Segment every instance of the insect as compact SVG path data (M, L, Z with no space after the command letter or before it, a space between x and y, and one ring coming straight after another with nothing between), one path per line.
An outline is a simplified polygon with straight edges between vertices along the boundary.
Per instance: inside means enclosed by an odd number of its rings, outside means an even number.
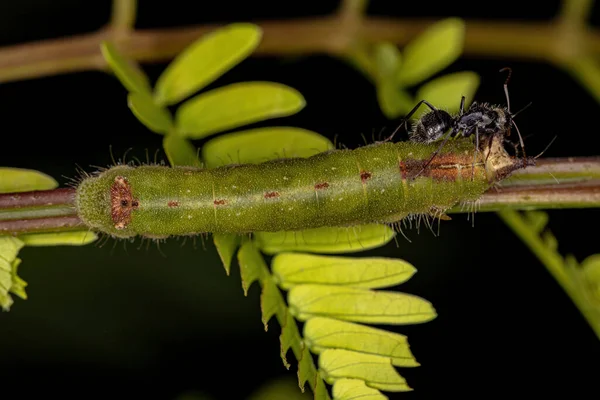
M460 203L474 202L490 187L513 172L534 163L534 159L518 159L509 155L504 148L502 135L492 135L491 145L474 151L471 139L457 138L441 149L434 143L400 142L379 142L352 150L336 149L305 158L285 158L257 164L240 164L208 169L154 165L118 165L83 179L77 187L75 204L79 217L90 229L123 238L139 236L151 238L194 235L204 233L237 233L290 231L322 227L348 227L372 222L394 224L411 215L427 215L440 218L450 208ZM433 162L431 156L436 150L438 155ZM420 171L424 171L418 179L412 179ZM474 179L468 179L473 166Z
M475 136L475 152L479 150L481 141L491 143L491 138L497 135L510 136L512 126L514 126L518 134L524 160L526 156L523 140L514 119L517 114L524 110L527 106L514 114L511 112L508 85L512 72L511 68L505 67L500 72L508 70L508 76L504 84L504 90L507 103L507 107L495 106L484 103L473 102L465 112L465 96L462 96L458 115L453 116L444 110L437 109L426 100L421 100L405 117L403 124L407 122L423 103L432 110L423 115L414 125L409 134L410 140L414 142L429 143L435 142L443 138L437 151L432 154L430 162L437 156L449 139L460 135L464 137ZM387 140L392 138L396 132L394 132ZM473 164L477 155L474 154Z

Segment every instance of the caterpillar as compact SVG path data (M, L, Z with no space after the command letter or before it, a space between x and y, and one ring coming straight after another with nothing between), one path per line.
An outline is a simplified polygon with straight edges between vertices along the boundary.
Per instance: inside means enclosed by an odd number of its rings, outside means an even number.
M425 165L438 147L436 143L394 142L378 142L355 149L335 149L305 158L284 158L256 164L234 164L211 169L154 165L118 165L83 179L76 189L75 204L79 217L89 228L121 238L142 237L155 238L206 233L236 233L291 231L329 226L350 226L369 223L395 223L410 215L423 214L442 217L445 211L461 202L474 202L489 188L515 171L535 163L533 158L516 158L509 155L503 147L503 135L490 135L491 144L475 150L472 140L461 138L452 139L429 165Z

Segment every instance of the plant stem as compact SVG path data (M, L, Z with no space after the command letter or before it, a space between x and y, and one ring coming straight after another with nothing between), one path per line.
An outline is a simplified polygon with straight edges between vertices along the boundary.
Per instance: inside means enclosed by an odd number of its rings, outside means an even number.
M509 179L502 182L502 186L488 190L477 203L477 212L489 212L510 209L591 208L600 207L600 157L589 158L551 158L538 160L538 165L517 172ZM13 235L26 233L68 231L85 227L78 218L74 206L75 189L69 188L50 190L0 194L0 235ZM448 213L458 213L471 211L458 205Z
M86 70L105 70L107 66L99 47L102 40L112 40L123 55L139 62L164 62L170 60L184 48L199 37L221 26L216 24L169 29L129 30L121 29L132 24L135 17L135 0L122 1L116 0L111 23L97 32L59 39L55 39L10 46L0 49L0 82L5 82ZM357 41L372 42L388 41L402 47L437 19L405 19L378 17L348 18L350 11L361 12L361 2L348 1L340 6L340 11L331 16L288 20L255 22L263 31L263 39L253 55L296 55L322 53L340 57L348 53ZM463 54L490 57L505 57L549 61L559 63L576 58L584 51L589 55L600 54L600 29L577 30L574 37L569 36L569 43L559 39L567 26L559 20L552 22L505 22L468 20ZM574 40L578 46L568 45Z

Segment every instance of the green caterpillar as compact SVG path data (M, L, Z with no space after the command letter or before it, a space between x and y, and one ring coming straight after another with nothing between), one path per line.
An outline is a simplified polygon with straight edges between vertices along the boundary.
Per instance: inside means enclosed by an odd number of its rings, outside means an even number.
M353 150L333 150L305 158L287 158L256 164L230 165L212 169L150 165L137 166L119 165L81 181L76 190L76 208L81 219L91 229L123 238L139 235L152 238L163 238L175 235L193 235L203 233L236 233L289 231L331 226L348 226L370 223L394 223L412 214L426 214L441 217L446 210L461 202L474 202L490 187L516 170L534 164L534 159L517 159L508 155L502 144L503 136L490 136L491 142L476 152L470 139L454 139L423 169L438 144L380 142Z

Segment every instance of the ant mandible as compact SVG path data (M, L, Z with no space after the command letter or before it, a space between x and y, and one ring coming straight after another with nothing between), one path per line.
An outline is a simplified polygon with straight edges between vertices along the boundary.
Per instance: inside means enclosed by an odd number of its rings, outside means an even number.
M498 72L508 70L508 76L504 84L504 90L507 103L507 107L492 106L486 103L479 103L473 102L466 112L464 111L465 96L462 96L458 115L454 116L443 110L438 109L425 100L421 100L407 115L400 125L405 124L423 103L432 110L426 113L418 120L409 134L410 140L415 142L428 143L437 141L443 137L445 133L449 131L437 149L418 174L414 176L415 178L422 173L440 151L449 139L461 133L464 138L475 134L475 143L474 164L480 147L480 139L500 134L509 136L513 124L518 134L524 159L526 157L523 140L514 119L516 115L528 107L531 103L526 106L515 114L511 114L508 84L513 71L507 66ZM386 140L391 140L398 129Z

